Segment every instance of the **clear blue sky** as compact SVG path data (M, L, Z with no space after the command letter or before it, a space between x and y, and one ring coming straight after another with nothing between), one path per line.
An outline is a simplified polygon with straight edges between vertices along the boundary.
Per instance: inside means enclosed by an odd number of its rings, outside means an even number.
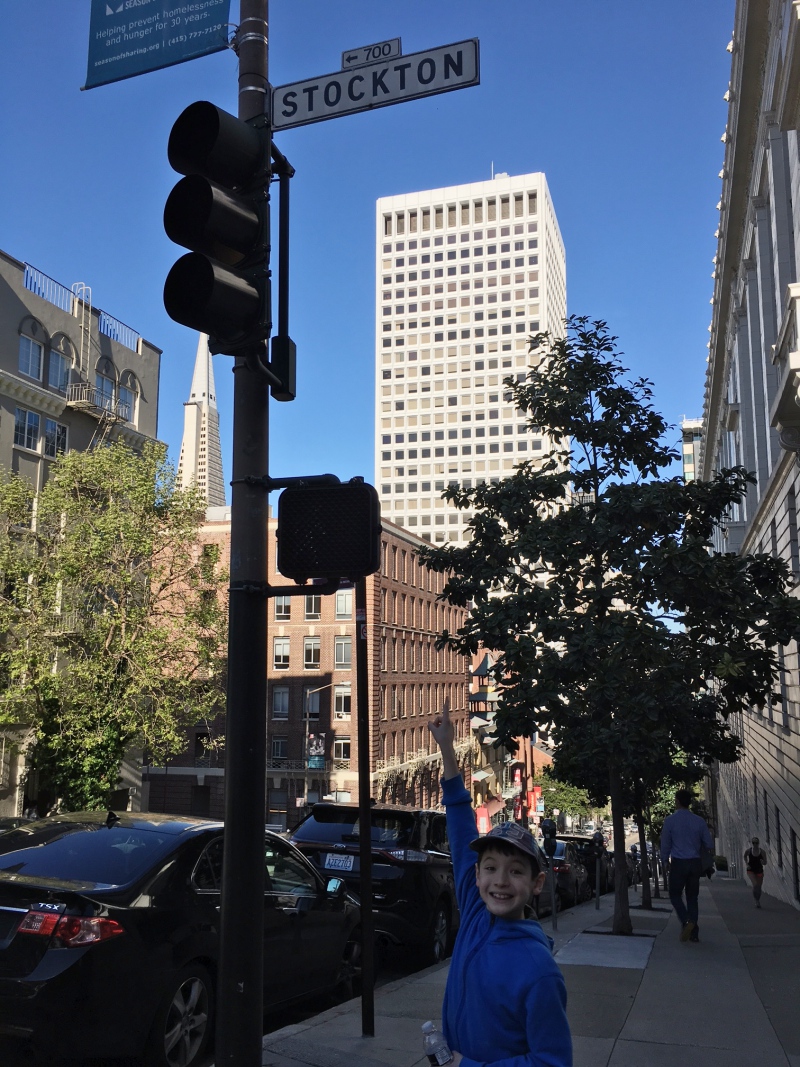
M487 179L492 171L545 171L566 245L569 312L608 320L633 371L654 381L656 405L672 423L701 414L719 194L730 58L725 49L733 24L734 0L397 0L271 0L270 80L277 85L338 70L341 50L399 36L407 53L477 35L481 48L481 86L284 132L275 139L298 172L292 183L292 334L298 346L298 400L271 406L271 472L274 476L331 471L343 478L373 475L374 203L379 196ZM163 203L177 178L167 164L166 147L171 124L188 103L205 98L236 114L236 58L230 51L84 92L90 0L4 0L0 69L0 248L68 285L81 280L92 286L94 302L163 349L159 433L177 462L197 337L168 318L161 303L164 277L182 251L168 241L162 230ZM226 479L230 476L232 374L228 357L216 356L215 367Z

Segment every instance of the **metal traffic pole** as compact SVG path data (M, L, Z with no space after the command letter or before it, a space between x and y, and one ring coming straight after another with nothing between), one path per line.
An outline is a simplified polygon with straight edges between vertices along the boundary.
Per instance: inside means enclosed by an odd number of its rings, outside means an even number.
M262 1058L265 780L266 776L267 628L267 564L268 492L262 481L268 470L268 380L249 357L235 356L234 377L228 671L226 728L225 829L217 1003L216 1067L260 1067ZM239 119L246 120L268 115L268 0L241 0L237 42L239 61ZM269 300L263 314L270 318Z
M557 830L556 823L551 819L545 819L541 825L543 837L543 849L549 859L549 880L551 896L551 915L553 932L557 931L557 901L555 883L555 875L553 863L553 859L556 849L556 836Z
M373 908L370 768L370 724L369 707L366 579L362 577L355 582L356 602L356 657L359 829L360 885L362 952L362 1036L374 1036L374 923Z

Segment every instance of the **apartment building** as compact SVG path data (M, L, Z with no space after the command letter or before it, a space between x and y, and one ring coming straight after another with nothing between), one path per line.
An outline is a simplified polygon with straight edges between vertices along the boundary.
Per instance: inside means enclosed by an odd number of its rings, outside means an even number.
M683 476L687 482L695 480L699 466L699 460L702 438L703 419L684 418L681 423L682 443L682 458Z
M384 522L380 571L367 578L367 607L371 793L376 797L436 806L439 802L439 757L426 726L448 698L456 726L458 749L466 770L472 749L468 711L468 675L466 659L434 647L438 631L462 625L464 612L436 602L444 580L419 564L417 553L422 541L404 530ZM284 829L293 827L313 803L325 797L356 801L358 796L358 751L354 589L344 588L330 596L319 596L310 586L308 596L273 596L268 603L268 664L266 822ZM208 741L224 731L224 718L215 723L196 725L186 751L165 767L145 766L143 773L145 804L148 810L223 816L225 753L208 747ZM202 535L206 543L218 545L223 566L230 553L230 508L208 508ZM288 582L276 570L276 519L269 519L269 582L277 587Z
M41 271L0 251L0 464L26 477L38 490L45 482L50 463L61 451L86 449L113 436L137 448L156 435L161 350L143 339L136 331L93 305L91 288L82 282L66 287Z
M724 96L728 102L719 214L702 439L697 476L708 480L716 470L739 463L756 474L743 503L734 508L714 547L721 551L770 554L784 559L800 582L800 558L796 502L800 488L800 355L798 348L800 295L800 32L796 4L788 0L737 0L731 43L731 79ZM730 725L745 743L741 762L720 768L716 785L717 851L726 855L736 875L743 877L742 855L752 836L758 836L770 856L765 891L800 908L800 684L797 640L777 649L782 672L773 697L763 710L753 708Z
M523 376L529 366L528 337L543 330L561 335L566 314L566 267L564 246L544 173L516 176L497 174L491 180L381 198L376 207L376 477L384 517L427 541L456 543L466 539L469 514L457 512L440 498L446 485L455 481L466 488L481 481L508 476L518 462L541 455L546 449L541 436L512 405L502 380L510 375Z
M37 491L45 484L53 460L67 450L85 450L111 439L121 439L135 449L156 436L161 350L142 338L135 330L93 305L91 287L81 282L68 287L0 250L0 466L27 479ZM25 792L30 803L40 795L36 772L26 769L24 747L28 731L23 723L0 729L0 815L21 815ZM137 769L126 760L122 770L124 794L138 790ZM39 798L45 809L54 798Z

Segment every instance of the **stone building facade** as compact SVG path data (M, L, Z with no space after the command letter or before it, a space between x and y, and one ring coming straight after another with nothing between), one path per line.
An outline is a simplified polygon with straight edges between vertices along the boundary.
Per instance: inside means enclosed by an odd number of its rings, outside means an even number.
M798 342L800 235L800 23L797 5L789 0L737 0L733 36L728 48L732 56L728 120L722 136L724 155L717 252L714 262L713 309L698 476L706 480L723 467L741 463L756 476L742 505L734 509L715 546L720 551L769 554L784 558L800 583L796 496L800 491L800 353ZM742 877L743 853L752 835L758 836L770 855L765 890L800 908L800 664L797 641L777 650L781 667L780 683L766 709L752 709L731 725L745 743L741 762L720 769L716 784L717 848Z

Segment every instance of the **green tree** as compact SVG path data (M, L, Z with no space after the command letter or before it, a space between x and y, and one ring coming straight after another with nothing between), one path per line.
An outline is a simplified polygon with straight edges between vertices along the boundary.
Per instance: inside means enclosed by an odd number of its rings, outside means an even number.
M542 774L533 777L533 786L541 786L544 805L544 817L552 818L554 809L565 815L584 817L588 817L592 809L590 799L586 791L567 782L559 780L546 768Z
M178 490L161 446L149 443L140 456L119 442L105 449L64 454L53 465L49 479L36 498L27 482L9 473L0 479L0 686L0 723L26 723L31 733L30 760L67 809L104 807L118 784L121 761L128 748L141 746L162 760L186 747L185 727L214 717L224 705L224 678L227 620L216 548L200 544L199 529L205 506L196 490Z
M789 596L786 563L765 555L741 557L712 551L712 536L744 495L750 476L741 468L721 471L707 484L665 476L679 454L664 441L669 427L651 405L651 387L645 379L630 381L605 323L572 318L563 339L534 338L532 368L524 381L505 379L508 397L552 443L541 462L524 462L505 480L446 490L445 498L472 514L470 543L423 550L426 564L448 575L443 598L471 609L466 624L456 634L444 632L440 641L469 656L482 646L499 651L493 670L500 694L497 717L499 739L507 744L550 724L557 747L557 773L600 799L601 792L611 800L615 853L623 854L626 790L654 764L675 759L680 750L700 761L737 759L738 742L726 725L730 713L767 701L778 673L777 648L800 633L800 603ZM618 879L613 932L631 933L627 891Z

